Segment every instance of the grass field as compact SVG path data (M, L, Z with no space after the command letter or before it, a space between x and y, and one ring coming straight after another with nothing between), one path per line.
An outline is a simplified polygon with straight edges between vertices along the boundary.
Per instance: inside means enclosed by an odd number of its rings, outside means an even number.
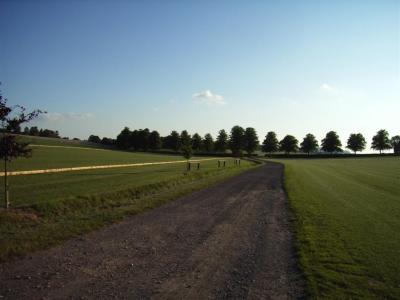
M285 165L285 185L295 217L297 243L301 266L306 276L311 298L351 299L372 298L400 299L400 158L386 158L328 159L302 160L281 160Z
M59 173L11 176L9 178L11 203L12 210L8 211L0 210L0 260L5 260L56 244L72 236L86 232L120 219L125 215L134 214L155 207L191 191L199 189L234 175L253 166L251 162L243 161L240 167L234 166L233 159L226 158L227 167L218 169L216 160L201 161L201 168L187 173L185 163L78 171ZM147 154L107 150L49 147L34 147L33 157L28 159L22 158L12 163L11 171L65 167L167 161L183 160L182 156ZM4 201L4 185L0 184L0 206Z
M150 162L173 161L184 160L183 156L173 155L151 154L152 153L136 152L137 153L130 152L102 149L70 147L44 147L32 145L33 153L32 158L19 158L9 164L8 171L15 171L43 169L71 167L89 166L98 165L125 164ZM4 171L4 166L0 165L0 171Z

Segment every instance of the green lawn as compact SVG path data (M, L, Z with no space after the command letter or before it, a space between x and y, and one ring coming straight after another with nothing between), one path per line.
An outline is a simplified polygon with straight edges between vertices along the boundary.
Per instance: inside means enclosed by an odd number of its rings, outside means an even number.
M300 264L306 276L311 298L347 299L352 298L377 298L400 299L400 158L379 158L291 160L280 160L285 166L285 184L293 211L296 225L297 246L300 257Z
M67 148L59 147L43 147L32 145L33 152L31 158L19 158L9 164L9 171L31 170L56 168L88 166L97 165L124 164L148 162L156 162L165 161L184 160L183 156L175 155L154 154L141 152L131 152L112 150L89 148L85 148L71 147ZM4 167L1 163L0 171L4 171Z
M170 201L182 195L218 182L254 166L254 164L244 160L240 167L234 165L232 158L225 158L227 164L226 168L218 168L216 160L202 161L199 169L187 172L185 163L90 170L44 174L9 176L11 208L8 212L0 208L0 261L23 255L35 250L48 247L76 235L84 233L120 219L125 216L138 213ZM50 168L166 161L185 160L180 156L91 149L48 147L35 147L32 159L21 158L11 164L11 170L29 170ZM4 185L0 184L0 207L4 201Z

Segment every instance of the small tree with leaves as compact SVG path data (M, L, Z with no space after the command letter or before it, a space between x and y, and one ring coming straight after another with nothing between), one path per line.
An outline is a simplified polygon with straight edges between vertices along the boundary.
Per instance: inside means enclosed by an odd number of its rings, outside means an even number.
M346 147L351 150L356 154L359 151L361 151L365 149L366 142L364 136L360 133L356 133L358 134L353 133L352 135L351 133L347 141L347 145Z
M396 135L391 138L391 145L393 148L395 156L396 155L400 155L400 135Z
M335 131L331 131L327 133L325 137L322 141L321 143L322 147L321 148L323 151L331 153L336 152L341 152L343 151L341 148L342 145L340 140L339 137Z
M269 132L268 132L263 142L262 147L262 151L267 153L271 153L276 152L279 150L279 143L275 132L271 131Z
M384 150L391 149L392 147L390 143L389 136L388 132L386 130L382 129L380 130L379 130L375 136L373 136L371 148L375 150L379 150L380 154L382 154L382 150Z
M244 136L244 148L248 154L249 155L251 155L257 148L259 144L259 142L257 134L255 129L251 127L249 127L245 129Z
M215 150L220 152L224 152L227 150L228 146L228 136L225 130L223 129L219 131L215 144Z
M189 145L183 145L181 150L182 150L183 157L187 160L187 170L190 170L190 163L189 161L193 154L193 151L191 146Z
M294 136L290 135L286 135L280 142L280 150L284 152L286 153L284 154L288 154L291 152L297 152L299 148L298 147L298 141Z
M310 155L310 152L313 152L317 150L318 148L318 142L313 134L310 133L306 135L300 145L301 147L301 151Z
M244 148L245 140L245 134L244 136L245 130L241 127L237 125L233 127L232 127L229 141L229 145L233 155L236 157L240 157L242 154L242 149Z
M7 167L9 162L19 157L28 157L32 154L32 149L28 148L28 143L20 142L16 136L10 133L8 129L13 128L20 127L21 124L26 123L36 118L43 111L37 110L27 113L25 107L18 105L12 106L8 106L7 101L0 92L0 120L1 126L0 149L0 157L4 162L4 178L5 206L6 210L10 206L8 187L8 178Z

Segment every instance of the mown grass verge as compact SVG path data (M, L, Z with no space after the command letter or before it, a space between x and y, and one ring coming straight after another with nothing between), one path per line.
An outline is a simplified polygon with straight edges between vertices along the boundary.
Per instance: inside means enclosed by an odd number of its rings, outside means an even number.
M296 238L296 247L298 251L301 268L306 276L309 298L320 299L400 299L400 162L399 158L385 158L302 160L280 160L285 166L285 188L288 194L294 218L294 227Z
M120 220L126 216L143 212L161 205L193 191L198 190L224 180L248 169L254 167L254 164L248 163L239 168L213 169L200 172L181 173L160 181L134 187L89 195L77 195L58 199L55 201L48 197L44 200L31 203L26 202L9 211L0 210L0 262L23 256L33 251L55 245L67 239L99 228L103 226Z

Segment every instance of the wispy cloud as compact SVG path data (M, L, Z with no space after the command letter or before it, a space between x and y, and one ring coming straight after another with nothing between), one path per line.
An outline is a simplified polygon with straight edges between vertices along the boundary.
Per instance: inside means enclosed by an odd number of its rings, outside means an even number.
M320 85L319 90L323 92L335 92L336 90L333 86L327 83L324 83Z
M48 113L40 115L40 119L44 121L56 122L61 121L81 120L85 120L90 119L94 117L94 113L82 113L68 112L64 113L56 112L48 112Z
M222 95L215 94L213 93L209 90L205 90L200 92L199 92L192 95L192 98L197 101L208 105L224 105L227 103Z

